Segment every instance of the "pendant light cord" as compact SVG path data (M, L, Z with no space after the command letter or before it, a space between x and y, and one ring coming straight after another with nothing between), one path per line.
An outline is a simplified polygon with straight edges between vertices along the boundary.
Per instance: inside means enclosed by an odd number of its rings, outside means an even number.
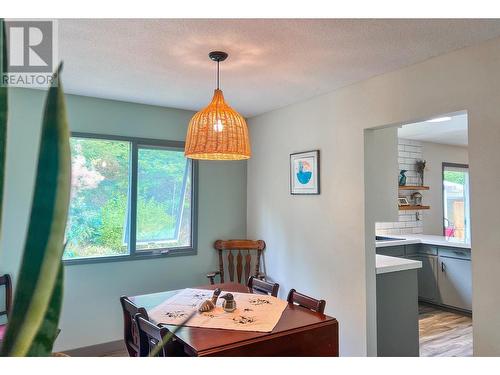
M219 61L217 61L217 89L219 89Z

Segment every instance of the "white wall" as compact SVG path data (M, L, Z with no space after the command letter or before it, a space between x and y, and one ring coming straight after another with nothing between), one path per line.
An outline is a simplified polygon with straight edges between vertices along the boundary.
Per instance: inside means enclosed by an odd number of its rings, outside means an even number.
M442 190L442 163L445 162L463 164L468 164L468 152L467 147L447 145L428 142L423 142L423 156L426 161L426 169L424 173L425 184L429 186L430 190L425 192L425 203L430 205L432 208L424 213L423 228L425 234L443 235L443 213Z
M500 225L498 193L500 186L500 153L498 147L500 140L500 39L494 39L482 45L460 50L299 103L249 119L254 155L248 164L247 219L247 236L264 238L269 246L266 256L267 272L282 285L282 294L291 287L327 300L327 313L336 316L340 323L340 351L342 355L358 355L373 354L376 346L374 332L375 297L374 292L374 225L365 226L363 132L365 128L412 122L467 109L469 121L469 152L471 180L474 341L474 354L479 355L500 355L500 295L496 290L500 280L500 251L497 232ZM291 196L289 192L288 161L290 153L317 148L321 150L322 194L318 196Z
M394 221L398 219L398 208L397 204L398 190L398 140L396 127L379 129L367 129L364 134L365 168L365 179L367 187L365 199L367 208L373 215L375 220L386 221Z
M246 237L246 162L219 162L201 162L199 166L199 180L198 255L108 263L65 266L65 281L63 306L60 324L62 331L56 342L55 350L69 349L122 339L122 319L119 297L123 295L134 295L205 284L207 280L205 274L216 269L216 259L212 244L218 238ZM6 184L2 238L0 245L0 273L9 272L16 278L20 261L31 202L44 96L44 92L37 90L12 89L10 93ZM69 95L67 99L70 128L74 131L175 140L184 140L188 122L193 113L188 111Z

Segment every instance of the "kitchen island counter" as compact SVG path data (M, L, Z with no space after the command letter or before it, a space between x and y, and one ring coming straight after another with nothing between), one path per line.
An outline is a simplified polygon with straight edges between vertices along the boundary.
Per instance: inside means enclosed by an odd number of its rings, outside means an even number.
M418 318L418 293L417 272L422 266L422 262L414 260L376 254L376 282L377 304L377 355L386 357L401 356L419 356Z
M422 262L420 261L389 256L382 255L376 254L376 274L380 274L392 272L409 270L413 269L417 269L422 267Z

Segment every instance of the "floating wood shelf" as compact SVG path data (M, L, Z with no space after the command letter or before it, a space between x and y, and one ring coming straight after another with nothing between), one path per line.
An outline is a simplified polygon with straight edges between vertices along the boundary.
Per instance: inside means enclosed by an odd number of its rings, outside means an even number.
M422 186L410 185L407 185L403 186L399 186L399 190L428 190L431 188L428 186Z
M425 210L430 209L430 206L418 205L408 205L406 206L399 206L399 210Z

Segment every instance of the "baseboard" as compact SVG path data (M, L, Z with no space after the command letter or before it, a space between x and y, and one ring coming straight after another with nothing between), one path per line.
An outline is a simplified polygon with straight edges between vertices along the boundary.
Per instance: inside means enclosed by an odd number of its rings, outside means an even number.
M72 357L97 357L102 356L109 353L119 351L121 350L126 351L125 345L123 340L118 340L116 341L108 342L89 346L68 350L62 352Z
M443 305L435 303L425 300L421 300L419 299L418 303L425 305L426 305L446 311L461 314L467 316L472 317L472 313L471 311L453 307L445 305Z

